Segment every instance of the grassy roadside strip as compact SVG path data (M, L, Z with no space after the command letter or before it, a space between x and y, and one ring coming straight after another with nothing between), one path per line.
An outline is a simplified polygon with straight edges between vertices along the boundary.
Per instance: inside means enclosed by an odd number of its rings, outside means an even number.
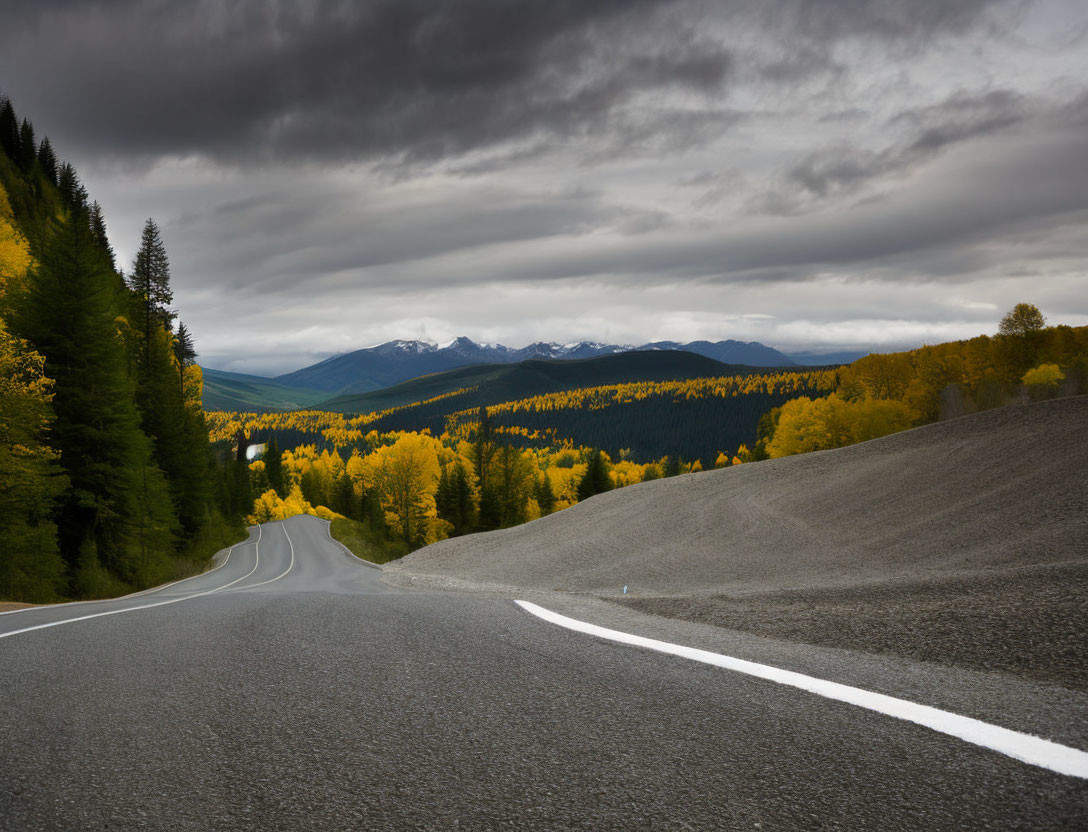
M384 564L402 557L409 552L410 546L400 541L391 541L374 532L367 524L345 518L331 520L330 532L334 539L340 542L359 558L377 564Z

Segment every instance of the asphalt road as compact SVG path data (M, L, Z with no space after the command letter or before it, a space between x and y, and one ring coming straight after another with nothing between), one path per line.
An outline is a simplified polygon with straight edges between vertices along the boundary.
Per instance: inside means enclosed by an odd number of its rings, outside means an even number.
M1088 780L1061 775L911 723L744 674L556 627L498 594L395 589L331 540L323 520L301 517L262 526L216 570L165 589L113 601L24 610L0 616L0 829L336 830L341 829L1088 829ZM527 598L564 615L906 698L1088 750L1088 695L995 674L799 644L650 616L588 599L537 594Z

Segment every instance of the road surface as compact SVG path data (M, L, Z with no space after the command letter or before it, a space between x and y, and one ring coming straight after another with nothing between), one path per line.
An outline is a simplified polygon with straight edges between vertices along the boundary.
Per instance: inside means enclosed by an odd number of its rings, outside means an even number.
M301 517L261 526L214 571L163 589L114 601L36 608L0 615L0 830L414 829L1088 829L1088 779L1056 773L922 726L765 679L565 629L530 614L509 596L395 588L329 538L327 522ZM784 642L642 615L594 600L537 594L527 600L579 620L753 661L951 711L1078 749L1088 748L1088 696L1007 677Z

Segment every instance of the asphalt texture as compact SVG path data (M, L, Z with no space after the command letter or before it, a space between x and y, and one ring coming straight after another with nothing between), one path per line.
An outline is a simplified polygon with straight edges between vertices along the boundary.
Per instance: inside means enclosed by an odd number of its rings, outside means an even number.
M330 539L325 521L301 516L261 527L216 570L162 590L115 601L37 608L0 615L0 830L414 829L1088 829L1088 781L1049 772L918 726L751 677L557 628L520 610L506 593L397 589ZM759 661L941 707L1088 749L1088 695L991 673L803 644L644 614L602 601L530 591L517 596L593 623Z

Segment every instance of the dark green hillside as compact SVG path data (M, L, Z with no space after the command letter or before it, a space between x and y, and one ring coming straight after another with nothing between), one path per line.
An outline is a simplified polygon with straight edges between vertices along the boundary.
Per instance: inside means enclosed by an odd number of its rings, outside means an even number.
M223 410L227 411L256 412L305 409L326 398L326 392L288 386L263 377L203 368L203 408L208 411Z
M719 451L733 453L742 443L754 448L760 416L795 396L791 393L752 393L742 396L727 398L676 399L663 396L624 403L601 409L573 409L544 412L499 413L491 418L496 427L514 426L543 433L553 429L556 436L571 440L576 445L596 448L606 451L614 460L619 458L622 449L633 462L648 463L667 455L690 461L700 460L704 468L712 468Z
M553 360L535 359L512 364L489 364L455 369L422 377L371 393L337 397L319 404L315 409L362 414L423 401L469 387L478 389L413 409L411 413L399 414L405 419L437 424L440 431L444 415L460 410L572 389L641 381L665 381L768 372L764 369L727 364L693 353L682 351L634 351L579 360Z

